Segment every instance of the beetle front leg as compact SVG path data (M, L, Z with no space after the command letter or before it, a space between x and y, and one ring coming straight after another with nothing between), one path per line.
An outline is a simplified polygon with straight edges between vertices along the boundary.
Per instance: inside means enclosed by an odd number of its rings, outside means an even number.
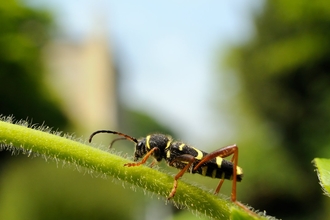
M152 148L143 158L140 162L132 163L127 163L123 165L129 167L134 166L139 166L145 163L146 163L147 159L151 156L154 151L159 150L159 148L155 147L156 148Z

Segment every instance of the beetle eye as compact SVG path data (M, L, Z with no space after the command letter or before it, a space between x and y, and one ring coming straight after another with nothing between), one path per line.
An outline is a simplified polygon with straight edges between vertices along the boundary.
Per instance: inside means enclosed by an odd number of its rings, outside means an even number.
M143 143L141 142L140 141L137 145L137 149L138 147L139 149L143 147Z

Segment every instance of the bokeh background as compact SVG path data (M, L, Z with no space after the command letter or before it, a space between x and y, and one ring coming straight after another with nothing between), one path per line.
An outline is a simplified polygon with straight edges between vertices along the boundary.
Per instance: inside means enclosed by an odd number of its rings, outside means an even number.
M329 199L323 196L311 161L316 157L330 157L330 2L325 0L305 1L292 0L174 1L74 1L8 0L0 4L0 114L26 120L33 124L49 126L85 139L96 129L118 130L136 137L145 136L151 132L163 132L205 151L211 151L236 142L240 148L239 163L245 173L244 180L238 184L238 200L270 215L284 219L329 219ZM166 203L163 199L152 195L146 196L142 190L132 190L109 178L97 178L83 172L76 167L32 157L17 155L2 151L0 155L0 219L203 219ZM212 190L217 184L216 180L187 174L184 179ZM121 143L116 146L116 150L133 155L133 145ZM112 137L104 136L94 140L106 147ZM231 184L227 182L221 192L229 196ZM161 163L161 167L174 175L178 171Z

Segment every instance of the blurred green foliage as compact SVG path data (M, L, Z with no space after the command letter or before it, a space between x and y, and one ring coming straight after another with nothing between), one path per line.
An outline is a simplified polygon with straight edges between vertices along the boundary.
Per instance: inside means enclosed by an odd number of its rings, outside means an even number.
M324 219L323 200L311 162L313 158L318 156L329 157L330 153L330 73L330 2L325 0L307 1L294 0L290 1L278 0L270 0L265 3L264 11L256 17L255 22L256 33L252 40L233 49L226 59L227 67L231 69L231 74L236 74L238 84L240 91L231 104L238 119L232 121L237 126L238 136L238 143L244 145L241 155L241 162L246 164L247 169L245 181L249 181L248 199L253 207L269 211L271 215L285 219Z
M55 97L47 88L44 84L44 70L41 47L49 40L52 27L52 22L51 15L46 11L37 10L29 8L14 0L9 0L0 4L0 19L1 23L0 28L0 89L0 114L5 115L13 115L19 119L29 119L36 123L42 124L44 121L49 126L63 129L68 123L67 117L60 111Z
M315 164L316 169L320 184L322 188L324 193L326 196L330 196L330 159L320 158L316 158L313 160L314 166Z

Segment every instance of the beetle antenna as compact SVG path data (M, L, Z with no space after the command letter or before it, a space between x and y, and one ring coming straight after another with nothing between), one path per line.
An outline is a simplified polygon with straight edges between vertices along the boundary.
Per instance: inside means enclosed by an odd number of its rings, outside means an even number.
M117 138L113 140L112 141L109 146L109 149L111 149L113 145L116 141L123 140L128 140L124 137L119 137L121 138Z
M133 142L138 143L138 140L135 138L125 134L119 132L108 130L99 130L94 132L90 135L89 140L89 142L91 142L93 138L96 134L103 133L107 133L116 134L121 136L125 139L129 140ZM118 140L120 139L115 139L115 141ZM112 141L111 146L113 143Z

